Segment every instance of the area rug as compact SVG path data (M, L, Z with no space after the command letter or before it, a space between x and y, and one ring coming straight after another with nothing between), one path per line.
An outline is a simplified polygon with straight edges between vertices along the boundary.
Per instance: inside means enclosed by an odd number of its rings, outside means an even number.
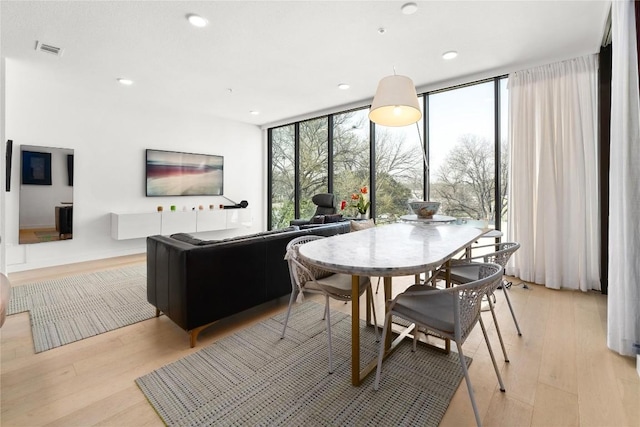
M155 308L146 301L146 264L138 265L72 276L13 287L8 310L8 315L29 311L35 350L38 353L148 319L155 317Z
M359 387L352 387L350 377L350 316L337 312L331 313L334 357L334 374L328 374L327 336L322 318L323 306L312 302L294 305L285 339L280 339L284 317L283 313L224 338L190 355L137 379L136 383L165 423L170 426L350 426L393 426L438 425L463 377L457 353L445 354L420 346L415 353L411 352L411 341L404 343L384 362L379 392L373 390L374 373ZM376 356L378 348L372 328L365 328L362 322L361 345L361 361L368 361Z

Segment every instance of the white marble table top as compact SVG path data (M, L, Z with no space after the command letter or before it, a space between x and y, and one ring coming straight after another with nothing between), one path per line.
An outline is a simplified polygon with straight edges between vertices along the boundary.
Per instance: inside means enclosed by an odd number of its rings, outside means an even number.
M416 274L431 270L441 265L457 253L475 241L483 234L483 230L472 227L453 225L436 225L427 227L419 223L396 223L329 237L310 242L300 246L300 256L312 264L329 271L354 275L391 277Z
M490 230L483 234L481 237L486 238L498 238L503 236L503 232L499 230L491 229Z
M417 221L425 223L451 223L456 221L456 217L441 215L435 215L431 218L419 218L417 214L408 214L400 216L400 219L404 221Z

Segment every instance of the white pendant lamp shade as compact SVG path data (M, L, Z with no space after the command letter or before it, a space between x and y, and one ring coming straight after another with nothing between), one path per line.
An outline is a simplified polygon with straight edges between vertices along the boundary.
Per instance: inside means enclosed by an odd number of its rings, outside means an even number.
M379 125L396 127L409 125L417 122L422 116L414 84L412 80L406 76L396 75L391 75L380 80L375 96L372 103L369 115L369 119Z

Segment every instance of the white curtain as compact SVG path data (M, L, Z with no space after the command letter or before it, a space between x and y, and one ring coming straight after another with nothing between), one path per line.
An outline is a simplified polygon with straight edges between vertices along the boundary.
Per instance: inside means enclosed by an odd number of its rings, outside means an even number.
M520 242L521 247L512 257L506 273L555 289L566 288L583 290L600 289L599 272L599 215L597 141L597 55L590 55L515 73L509 75L509 139L511 156L510 165L508 219L508 240Z
M640 132L639 121L640 115L639 96L637 44L633 0L612 2L612 98L611 121L609 232L608 321L608 347L623 355L634 355L633 344L640 343Z

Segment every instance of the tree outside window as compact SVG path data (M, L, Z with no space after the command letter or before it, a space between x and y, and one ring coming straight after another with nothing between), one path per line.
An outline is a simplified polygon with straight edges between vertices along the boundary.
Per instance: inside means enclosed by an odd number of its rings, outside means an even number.
M376 126L374 138L369 131L368 109L361 109L310 120L298 123L300 173L295 172L295 125L271 129L272 161L271 228L287 227L295 212L295 184L298 179L300 218L309 218L316 208L310 201L314 194L332 191L339 201L344 200L349 203L352 194L367 186L374 204L370 211L375 214L377 223L392 222L411 211L407 202L414 200L425 200L423 176L424 166L420 139L416 127L408 126L399 128ZM496 216L495 212L496 182L500 183L501 219L506 221L508 169L506 78L427 95L429 104L429 200L441 202L440 214L473 219L488 219L493 227ZM501 113L499 123L501 132L499 180L496 180L495 155L495 84L499 84ZM332 189L329 188L329 155L333 164ZM349 208L342 212L347 217L355 216L355 209ZM332 141L329 140L328 123L332 123ZM375 186L371 187L372 168L375 175ZM375 150L372 161L370 147Z

